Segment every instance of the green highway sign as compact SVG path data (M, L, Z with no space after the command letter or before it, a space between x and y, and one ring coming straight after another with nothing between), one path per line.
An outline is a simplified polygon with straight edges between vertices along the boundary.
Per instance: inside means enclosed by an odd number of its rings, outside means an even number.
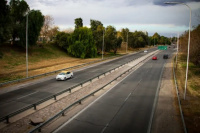
M158 49L161 50L167 50L167 46L158 46Z

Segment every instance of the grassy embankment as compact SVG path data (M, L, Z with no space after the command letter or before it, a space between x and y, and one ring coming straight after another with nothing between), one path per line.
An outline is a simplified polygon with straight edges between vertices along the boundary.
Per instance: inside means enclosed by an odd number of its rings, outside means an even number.
M186 55L180 54L179 53L178 59L178 63L176 71L177 80L181 98L181 102L185 120L186 125L188 132L189 133L199 133L200 131L200 67L193 64L194 63L189 63L188 79L188 83L186 93L186 98L184 101L184 95L185 83L186 65Z
M29 76L37 75L40 74L56 70L73 66L101 59L101 55L100 55L96 58L89 59L85 59L75 58L70 56L64 51L54 45L46 45L42 47L36 46L35 46L29 49L28 56L28 60ZM22 78L26 77L26 53L25 49L21 49L17 47L6 45L0 47L0 50L3 54L3 58L0 59L0 83L8 81ZM123 46L117 51L120 51L116 54L125 54L125 45L121 45ZM107 57L113 56L115 55L111 52L112 53L105 53L107 54L103 56L106 58ZM131 52L136 51L134 50L128 51Z

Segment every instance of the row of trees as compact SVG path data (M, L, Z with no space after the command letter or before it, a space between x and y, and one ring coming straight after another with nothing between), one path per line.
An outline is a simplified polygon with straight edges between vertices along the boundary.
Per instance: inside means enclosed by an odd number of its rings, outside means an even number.
M24 47L25 47L26 41L26 18L28 14L28 28L29 32L28 35L29 41L28 39L29 45L35 45L39 35L44 22L44 17L40 11L38 10L31 10L30 12L30 8L26 1L22 0L10 0L10 1L9 5L8 2L5 0L1 0L0 3L0 25L1 23L0 32L0 44L8 40L11 40L14 45L18 45Z
M103 37L104 39L104 52L108 52L113 51L116 55L117 49L121 47L122 42L128 42L128 48L134 48L145 47L145 45L170 44L169 39L156 33L152 37L148 37L148 32L145 33L141 31L130 32L128 28L125 28L118 32L115 27L111 26L104 27L100 21L96 20L90 20L90 28L83 27L83 22L81 18L75 19L75 30L69 33L63 32L59 32L59 28L53 25L53 19L50 15L45 16L38 10L30 10L29 5L23 0L11 0L9 5L6 0L2 0L0 4L0 20L1 24L0 31L0 43L4 42L10 39L14 45L25 47L26 43L26 30L27 14L28 16L28 40L29 46L36 45L36 40L37 42L39 36L41 41L46 42L55 38L55 43L60 47L64 49L68 53L76 57L87 58L94 57L102 51Z
M191 40L190 45L191 43L190 48L190 61L194 63L196 65L200 66L200 25L199 25L191 31L191 37L190 42ZM185 55L187 55L188 45L188 32L186 32L182 35L181 35L179 43L180 44L179 49L179 51L183 53Z
M95 57L96 53L100 53L102 50L103 40L104 38L104 51L107 52L113 51L116 54L118 48L120 48L122 42L126 42L126 44L128 40L128 47L130 48L134 48L145 47L145 45L170 44L170 40L167 37L161 36L157 33L155 33L152 37L148 37L148 33L146 32L147 33L140 31L130 32L128 28L124 28L120 31L117 31L115 27L111 26L104 27L102 23L100 21L96 20L90 20L90 28L84 27L83 26L83 22L81 18L77 18L76 20L75 18L75 28L74 32L70 33L62 32L58 32L57 36L56 37L56 44L60 47L64 49L70 54L76 57L82 57L80 58L91 57Z
M103 39L103 34L105 34L104 38L105 38L106 45L104 47L105 51L110 52L112 49L116 54L118 48L120 47L122 42L122 38L117 36L117 32L115 28L112 26L107 26L105 29L100 21L95 20L91 20L90 22L91 28L83 27L83 23L81 18L77 18L76 20L75 18L75 28L74 32L71 33L59 32L56 37L56 44L64 49L70 54L76 57L86 58L90 57L94 57L97 56L97 51L101 51L102 47Z
M149 37L149 41L148 44L153 45L170 45L172 42L173 41L166 37L162 36L161 36L156 32L153 36Z

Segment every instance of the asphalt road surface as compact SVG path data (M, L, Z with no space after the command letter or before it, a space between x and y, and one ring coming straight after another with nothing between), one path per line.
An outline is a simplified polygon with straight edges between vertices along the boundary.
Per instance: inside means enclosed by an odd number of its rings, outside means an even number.
M160 79L164 64L167 60L163 59L163 54L166 53L171 54L173 50L169 50L161 52L157 55L158 60L150 60L148 61L138 69L125 78L124 80L114 87L107 93L97 100L76 116L64 124L54 132L61 133L146 133L150 131L151 127L151 121L154 104L157 97L156 92L159 92L159 87Z
M75 71L74 74L74 78L64 81L56 81L55 78L36 84L24 87L7 93L1 94L0 95L0 118L5 116L20 109L24 108L37 102L47 97L52 96L57 93L62 91L73 86L98 75L114 68L134 59L136 59L146 54L148 54L142 51L141 52L123 57L109 62L103 63L102 64L79 71ZM156 50L156 48L148 49L148 53L152 51Z

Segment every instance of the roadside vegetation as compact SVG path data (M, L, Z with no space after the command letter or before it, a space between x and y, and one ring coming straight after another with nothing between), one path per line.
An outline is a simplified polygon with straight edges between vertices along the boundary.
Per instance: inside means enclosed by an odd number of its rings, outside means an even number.
M178 83L178 87L180 92L181 99L181 103L183 110L185 120L188 133L199 133L200 131L200 81L200 25L199 25L192 31L191 32L190 59L188 75L188 81L186 93L186 97L185 101L183 96L185 91L185 79L187 58L188 38L188 32L185 32L180 38L179 48L178 61L176 72Z
M100 59L103 51L104 57L113 56L120 54L126 54L125 50L122 50L122 45L126 46L128 44L128 51L134 51L143 48L159 44L170 44L170 39L166 37L161 36L157 33L149 37L147 32L137 31L131 32L128 28L124 28L119 31L117 31L115 27L111 25L104 27L102 21L90 19L90 27L85 27L82 18L78 18L74 19L74 29L69 29L61 31L58 26L54 26L54 18L50 15L44 15L38 10L30 10L29 6L25 0L10 0L10 3L6 0L0 0L0 20L1 24L0 31L0 82L4 82L16 79L24 78L26 74L26 44L28 44L28 57L30 76L63 68L69 67L73 65L78 65L77 61L79 60L79 64L94 60ZM28 43L26 43L26 27L27 17L28 19Z

